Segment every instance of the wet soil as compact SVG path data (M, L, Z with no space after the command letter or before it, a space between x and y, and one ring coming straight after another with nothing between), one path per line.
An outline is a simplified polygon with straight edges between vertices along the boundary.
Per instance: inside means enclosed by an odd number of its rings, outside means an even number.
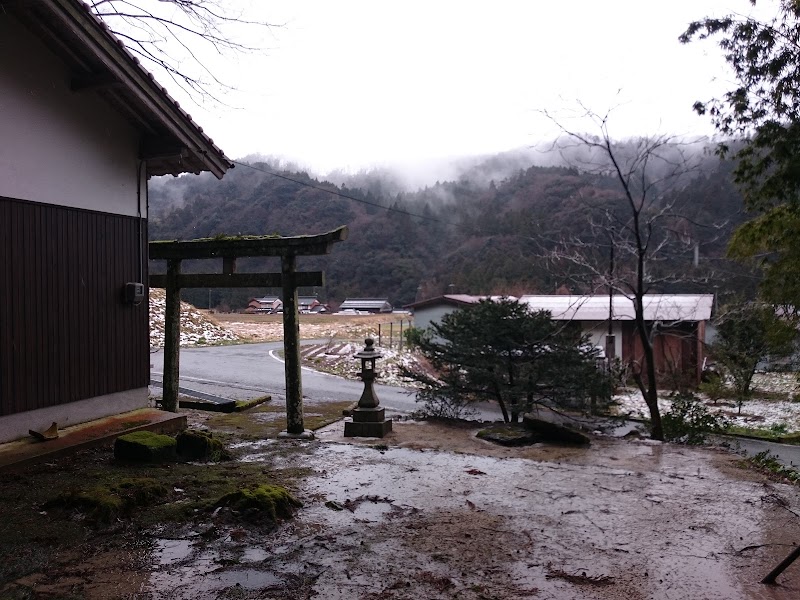
M321 429L315 442L244 439L235 444L242 470L255 467L265 472L297 471L292 490L304 504L293 519L272 529L219 514L180 523L163 523L141 528L120 522L104 530L84 530L74 552L64 547L45 565L0 586L0 598L160 598L201 600L207 598L435 599L456 598L483 600L596 598L601 599L691 598L716 599L800 598L800 561L790 567L772 588L757 582L800 542L800 496L797 488L767 480L762 474L739 467L739 458L720 450L595 437L590 448L563 448L541 445L519 448L502 447L477 439L474 425L399 422L384 440L343 438L341 422ZM33 557L64 524L53 519L51 532L46 526L31 533L29 546Z

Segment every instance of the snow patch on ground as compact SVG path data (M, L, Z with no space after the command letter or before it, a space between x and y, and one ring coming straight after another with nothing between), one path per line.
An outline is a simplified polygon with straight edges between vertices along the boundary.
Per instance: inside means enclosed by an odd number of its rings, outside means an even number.
M233 332L219 325L207 316L188 303L181 302L180 333L180 347L215 345L224 342L237 342L241 339ZM151 348L162 348L164 344L166 293L164 289L151 289L149 297L150 343Z
M360 361L353 356L364 348L360 345L348 342L330 342L332 343L303 346L301 353L304 365L321 371L335 374L349 379L358 380L361 367ZM385 385L404 387L415 387L416 382L402 376L402 367L411 368L416 364L416 360L412 353L404 350L381 348L376 348L382 357L376 362L376 369L378 376L376 382Z
M736 402L730 399L719 400L715 403L702 394L696 394L712 413L722 415L734 425L752 428L767 429L784 426L787 432L800 431L800 402L793 402L792 398L796 397L799 388L797 375L791 373L762 373L755 376L753 382L753 399L744 401L740 415ZM649 418L649 412L639 389L627 388L614 397L619 414L628 415L638 418ZM671 397L665 393L659 396L659 407L662 415L671 408ZM785 398L774 397L785 393Z

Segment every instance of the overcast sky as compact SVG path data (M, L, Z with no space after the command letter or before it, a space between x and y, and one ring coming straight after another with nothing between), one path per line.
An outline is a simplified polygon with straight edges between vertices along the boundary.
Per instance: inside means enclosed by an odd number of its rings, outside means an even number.
M225 99L236 108L206 110L190 107L190 112L231 158L257 153L287 157L322 172L338 168L356 169L373 165L419 163L436 158L498 152L551 139L555 131L537 111L544 109L566 115L579 101L600 113L616 106L611 122L612 136L621 137L658 133L712 134L707 118L696 117L691 108L694 100L707 99L730 86L717 46L707 43L679 44L677 39L690 21L714 14L750 11L748 0L674 0L666 3L641 0L575 0L560 2L525 0L401 0L270 0L232 0L251 6L249 15L283 25L263 33L258 42L265 52L210 62L223 79L239 88Z

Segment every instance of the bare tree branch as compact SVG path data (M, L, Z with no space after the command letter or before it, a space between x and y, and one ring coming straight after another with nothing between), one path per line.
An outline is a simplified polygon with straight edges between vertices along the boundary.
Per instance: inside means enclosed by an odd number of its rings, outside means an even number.
M211 69L203 55L208 52L222 56L259 52L264 48L242 41L242 35L263 30L268 33L274 25L261 21L250 19L231 7L229 0L97 0L90 4L90 10L107 24L112 32L126 43L128 50L156 71L162 71L196 104L211 101L215 104L226 105L221 96L236 89Z

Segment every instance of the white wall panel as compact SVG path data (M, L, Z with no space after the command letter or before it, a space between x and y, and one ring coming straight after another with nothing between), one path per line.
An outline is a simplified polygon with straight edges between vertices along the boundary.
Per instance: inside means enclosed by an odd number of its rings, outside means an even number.
M64 64L37 39L10 17L0 12L0 196L132 216L137 215L137 176L139 133L93 91L71 92L69 73ZM143 193L141 199L142 216L147 216ZM144 176L138 185L147 185Z

